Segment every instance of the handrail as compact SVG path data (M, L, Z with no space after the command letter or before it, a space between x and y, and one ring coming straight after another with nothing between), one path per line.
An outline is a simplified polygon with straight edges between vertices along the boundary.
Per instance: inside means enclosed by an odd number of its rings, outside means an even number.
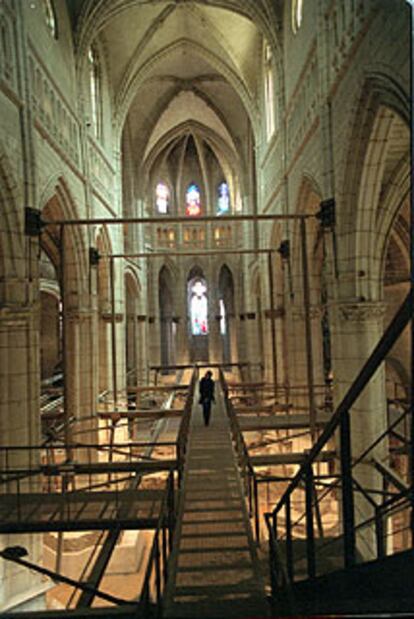
M254 517L256 542L260 542L259 504L258 497L258 488L256 474L250 460L249 454L244 437L237 419L232 402L228 396L228 387L222 370L219 371L220 383L224 394L225 406L237 452L239 457L239 463L241 470L242 476L245 486L245 490L247 497L250 517Z
M352 471L355 466L365 460L370 451L388 435L391 429L397 426L408 412L407 409L359 455L352 459L351 449L350 416L351 408L394 344L412 318L413 298L413 289L406 298L336 409L317 442L312 447L286 490L266 519L272 522L273 531L277 539L277 517L283 508L286 508L285 538L290 550L287 557L287 571L291 582L294 578L292 544L292 529L294 525L291 521L291 495L298 487L304 485L305 495L305 510L300 520L305 519L306 535L306 554L308 569L308 577L316 577L316 549L313 523L315 506L335 487L339 485L337 480L322 492L322 497L315 497L313 467L317 457L339 427L340 433L340 453L342 484L340 486L342 493L342 512L343 532L338 539L343 538L345 567L351 567L356 562L356 533L371 523L375 524L378 556L384 556L384 527L383 518L390 517L387 509L404 496L412 500L412 485L408 488L397 487L398 493L378 504L370 496L370 490L362 488L353 478ZM355 524L353 490L361 492L370 503L375 512L375 516L362 523Z
M287 499L297 487L300 482L306 475L309 468L315 462L317 454L318 455L339 426L343 418L349 411L370 379L383 361L387 353L409 322L412 316L413 291L410 291L403 303L372 353L357 376L330 419L320 437L311 449L296 474L293 478L291 483L275 507L272 513L276 513L281 510Z
M174 481L174 474L172 471L167 479L166 490L163 497L156 529L155 528L153 543L149 555L145 576L139 597L139 604L143 609L145 617L152 616L151 582L155 568L155 600L154 600L157 618L162 616L162 595L165 588L168 577L168 558L172 549L173 536L175 525ZM168 532L168 541L167 536L166 532Z

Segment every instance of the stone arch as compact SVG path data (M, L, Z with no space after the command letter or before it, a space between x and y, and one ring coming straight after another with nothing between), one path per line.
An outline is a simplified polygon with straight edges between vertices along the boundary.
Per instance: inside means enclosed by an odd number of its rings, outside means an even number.
M389 223L389 214L379 215L377 208L382 188L383 172L388 157L387 145L392 137L396 122L408 127L410 114L408 97L401 86L390 76L380 73L370 74L361 86L361 92L355 111L354 120L350 130L348 144L348 157L345 168L344 189L345 200L338 213L338 223L345 234L340 244L341 257L353 274L354 296L361 299L378 300L380 292L379 279L380 264L378 255L383 255L384 231ZM377 225L382 219L380 244L377 238L378 232ZM358 258L353 260L352 255Z
M52 176L40 195L40 200L42 220L50 222L42 231L40 244L53 263L61 279L63 275L61 270L62 250L62 239L65 244L64 250L65 272L66 282L72 292L69 302L71 307L77 307L81 300L82 295L87 292L88 280L88 267L85 230L82 226L60 226L52 224L54 220L75 219L78 215L77 210L68 185L64 178L59 175Z

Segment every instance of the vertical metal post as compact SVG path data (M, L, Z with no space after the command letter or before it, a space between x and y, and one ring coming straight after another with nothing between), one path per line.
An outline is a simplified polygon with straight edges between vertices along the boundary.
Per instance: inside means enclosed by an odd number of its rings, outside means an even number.
M314 495L313 482L313 476L312 465L310 464L306 468L305 487L305 496L306 518L306 527L307 541L306 543L307 555L308 577L313 579L316 575L315 544L313 518L313 507L312 503Z
M269 287L271 319L271 336L272 356L272 360L273 380L275 397L277 397L277 383L278 379L277 364L276 335L275 321L276 319L275 314L274 291L273 267L272 262L272 253L270 250L268 253L268 269Z
M309 417L311 434L313 442L316 440L316 415L314 391L314 378L313 357L312 340L310 310L310 297L309 278L306 233L306 226L305 219L300 219L301 248L302 252L302 263L305 318L305 334L306 348L307 370L308 393L309 403Z
M255 477L253 477L254 500L254 511L255 525L256 543L260 545L260 531L259 512L258 489L258 485Z
M377 506L375 510L376 537L377 547L377 555L378 559L382 559L385 555L384 532L384 527L381 506Z
M112 369L113 391L114 406L117 408L118 400L117 377L117 358L116 335L116 327L115 304L115 283L114 264L114 260L111 256L110 261L110 283L111 305L111 332L112 354Z
M160 560L159 537L159 531L156 531L155 538L155 562L156 592L157 616L160 616L161 604L161 571Z
M410 252L411 282L411 289L414 290L414 193L412 190L414 180L414 114L411 105L410 107L410 123L411 127L410 138L410 149L411 153L410 160L411 180L410 209L411 213L410 220ZM414 380L411 380L410 398L411 404L411 421L410 444L411 446L409 459L411 492L411 543L414 548ZM414 320L412 317L411 324L411 376L414 376ZM414 56L414 48L413 37L410 36L410 43L411 66L413 66ZM411 11L411 36L414 32L414 8L412 5ZM411 81L411 102L414 95L414 86L412 78Z
M340 453L342 486L342 510L344 537L344 564L346 568L353 566L356 560L355 551L356 544L355 535L355 525L354 504L352 474L350 421L349 410L343 415L340 426Z
M286 515L285 514L286 522L286 549L287 571L290 582L294 581L293 553L292 533L291 512L291 498L288 494L285 505Z
M66 460L71 460L72 453L69 447L71 441L71 437L69 419L68 397L69 393L67 373L67 323L67 319L66 315L67 311L66 286L65 278L66 264L65 227L63 224L60 229L60 281L62 333L62 362L63 384L63 399L64 421L64 437Z

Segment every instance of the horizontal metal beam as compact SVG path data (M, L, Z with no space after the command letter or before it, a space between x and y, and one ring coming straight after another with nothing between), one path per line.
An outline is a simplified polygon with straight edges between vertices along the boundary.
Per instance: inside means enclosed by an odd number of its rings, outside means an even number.
M210 255L214 256L222 254L228 255L229 254L268 254L277 251L276 249L233 249L228 249L201 250L177 251L171 251L169 250L153 252L128 253L116 254L102 254L100 258L109 258L113 259L120 258L147 258L167 257L175 256L173 257L201 255L206 256ZM222 365L227 365L223 363Z
M33 520L0 523L0 534L18 534L31 533L89 531L93 530L108 531L133 530L151 530L156 529L158 522L158 518L139 518L131 516L127 518L116 516L112 519L97 518L86 520L67 519L63 520L41 520L37 521Z
M42 226L47 226L51 225L60 226L84 225L89 226L109 224L110 225L137 224L167 224L180 223L185 224L210 223L223 223L231 221L235 222L280 220L281 221L313 218L317 215L305 213L306 214L292 214L288 215L276 214L246 215L228 215L220 217L214 216L198 216L193 218L185 217L139 217L125 218L127 217L115 218L77 219L57 220L42 220Z
M251 456L250 459L252 466L266 466L292 464L300 464L305 462L307 454L302 452L292 452L294 453L274 454ZM315 459L319 462L326 462L330 461L336 457L336 452L331 450L320 452Z

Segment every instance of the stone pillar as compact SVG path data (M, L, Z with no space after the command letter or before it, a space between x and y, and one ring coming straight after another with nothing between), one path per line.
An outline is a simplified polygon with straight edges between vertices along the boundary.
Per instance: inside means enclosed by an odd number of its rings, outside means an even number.
M386 306L377 302L368 302L354 303L343 303L338 306L333 335L333 363L335 404L338 404L358 374L381 337L383 333L383 318ZM387 414L385 384L385 369L383 363L365 388L353 407L350 415L352 452L353 459L358 458L387 427ZM384 440L370 452L366 459L354 468L354 477L364 488L382 490L382 478L370 462L374 455L383 461L388 455L388 441ZM361 531L357 538L358 550L365 560L376 558L376 544L374 527ZM356 525L373 516L373 508L360 493L354 493ZM372 496L378 502L378 497Z
M255 381L260 380L261 376L260 367L256 364L263 362L263 342L261 332L260 333L261 328L259 316L259 313L254 311L248 311L243 315L246 334L248 361L254 364L251 370L250 376L251 380Z
M220 322L218 318L220 314L218 291L212 285L208 293L209 301L208 309L209 331L209 361L215 363L221 363L223 359L223 354L221 337L220 332Z
M175 318L176 330L175 338L176 354L176 360L177 364L183 364L188 363L190 358L189 351L189 333L187 311L186 286L183 286L185 293L183 294L176 295L175 302L175 308L176 314Z
M137 316L137 384L143 385L148 382L147 368L148 364L147 335L147 316L142 314Z
M34 305L30 307L7 306L0 309L0 445L40 445L40 367L39 318ZM43 607L43 595L47 588L39 575L29 574L26 569L2 560L0 564L0 612L17 607L25 603L34 609ZM20 535L18 542L28 550L30 562L40 563L42 559L42 535ZM10 452L8 460L10 465L25 467L35 466L40 461L40 452L33 451L29 452ZM0 535L0 548L17 544L15 536ZM21 484L22 489L38 491L40 480L33 477L28 487ZM1 452L1 466L5 466L5 454ZM8 488L8 492L16 492L17 488L12 485Z

